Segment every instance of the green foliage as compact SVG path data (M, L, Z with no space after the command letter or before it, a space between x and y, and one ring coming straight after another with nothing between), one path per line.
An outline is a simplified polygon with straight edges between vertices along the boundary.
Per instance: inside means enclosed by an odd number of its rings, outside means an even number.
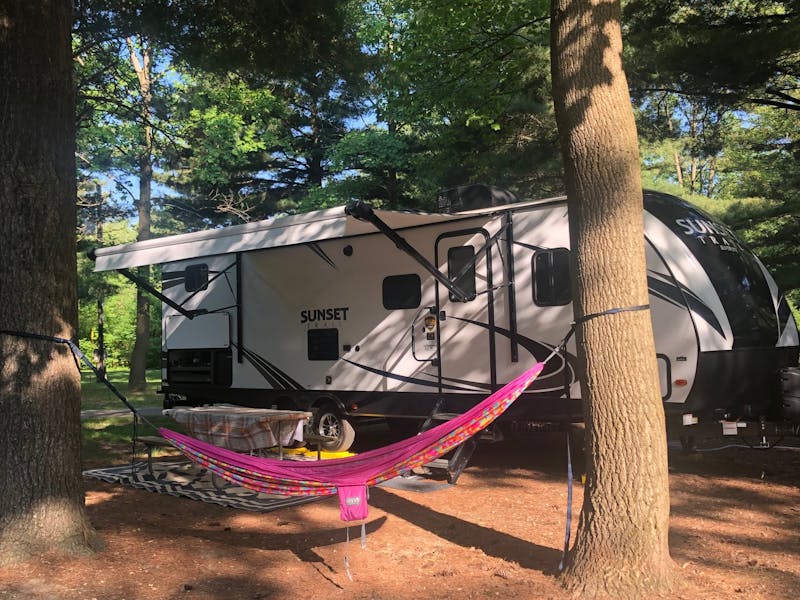
M136 291L130 284L120 288L119 292L105 299L103 306L105 316L104 337L108 367L128 366L134 343L135 333ZM81 333L86 329L88 324L92 324L85 336L81 335L81 346L88 357L87 348L94 349L97 341L97 313L96 300L79 301L79 316L82 324Z
M773 108L758 107L749 112L744 126L732 132L730 145L727 149L731 165L736 167L740 175L733 183L730 196L759 196L785 201L800 201L800 112L796 111L777 110Z
M696 197L686 199L732 228L764 263L789 301L796 319L800 322L800 264L800 220L798 216L797 206L789 207L783 202L758 198L717 199L713 200Z
M387 105L387 119L405 123L417 122L421 115L429 114L432 120L445 119L456 125L486 126L497 131L513 112L531 112L548 104L547 83L549 75L548 32L549 2L509 1L488 3L479 1L434 3L410 0L396 3L387 23L391 29L381 32L389 59L385 76L395 89L395 95Z
M407 170L410 165L409 141L400 133L372 127L364 130L351 132L344 136L332 150L330 157L336 170L343 171L354 168L368 172L388 168L395 170Z
M108 367L124 367L129 364L135 333L136 289L126 278L116 273L93 273L94 263L83 252L79 252L77 259L78 268L79 346L84 354L91 358L98 342L98 298L103 295L104 327L104 339ZM128 221L115 221L104 224L104 241L108 246L135 241L136 232ZM160 303L155 301L151 303L151 338L148 363L153 366L160 365ZM87 245L96 245L95 238L86 237Z
M540 196L561 188L555 125L549 100L548 3L512 0L490 3L477 1L433 3L410 0L402 2L371 3L367 6L378 7L371 16L378 23L367 30L373 38L366 40L383 65L375 74L375 81L381 92L378 98L379 116L416 140L412 147L422 155L412 172L430 198L439 189L470 183L484 182L506 187L522 196Z
M800 55L797 51L797 41L800 37L799 1L795 0L776 1L726 0L715 2L704 0L630 0L625 3L624 18L628 46L626 68L632 88L639 91L665 89L730 105L738 105L755 102L798 110L800 106L797 95L800 85Z
M272 161L271 151L279 143L278 122L288 109L268 88L252 87L235 74L219 75L184 71L174 93L172 119L175 135L175 143L167 154L167 170L162 180L180 195L166 200L166 204L173 215L191 223L191 229L207 227L209 223L229 224L250 218L252 211L264 216L274 211L274 205L266 207L266 194L271 182L262 175Z
M310 190L328 185L340 175L331 164L330 153L348 131L348 123L361 115L363 96L363 84L359 82L361 65L358 59L352 64L341 70L320 73L312 78L303 78L293 82L285 82L275 90L288 107L287 115L280 126L282 135L280 144L273 152L273 174L275 181L271 194L275 198L283 201L287 208L296 206Z
M129 63L125 37L137 34L156 49L151 126L154 132L153 160L157 182L152 229L160 235L339 205L362 198L380 207L431 209L438 190L473 182L503 186L525 199L562 192L560 159L550 97L549 1L425 2L421 0L315 1L292 5L277 1L193 2L78 0L74 41L79 100L80 245L117 243L112 229L130 215L143 139L138 83ZM797 216L800 212L800 115L794 96L798 86L798 0L759 2L748 0L630 0L625 3L626 64L637 107L644 186L686 196L732 225L766 262L790 297L800 298ZM80 258L81 340L88 345L96 334L96 296L100 290L106 297L106 335L111 363L125 365L133 336L133 287L116 276L96 277ZM160 346L154 333L151 358L156 365Z
M688 195L700 194L709 197L725 197L731 189L739 188L742 168L737 159L737 134L752 127L743 112L735 112L713 103L683 98L675 94L657 94L644 96L637 113L643 169L651 179L674 182Z
M642 164L646 186L677 191L732 226L763 260L796 308L800 292L800 265L797 260L800 243L800 100L800 54L796 51L800 28L797 0L761 2L734 0L707 2L703 0L631 0L625 4L627 72L639 107L639 128L642 135ZM706 201L701 194L715 199Z
M175 54L195 67L214 72L240 69L255 73L268 73L284 77L311 72L341 56L346 56L354 50L347 32L342 0L308 0L293 3L282 0L227 0L180 2L160 0L75 0L75 31L82 37L93 40L111 38L122 39L128 36L142 34L162 47L170 47Z
M421 155L415 151L416 141L414 137L399 131L373 126L362 130L349 132L341 138L328 154L332 170L341 174L318 191L309 195L301 205L301 209L315 204L320 207L341 204L353 199L366 200L385 208L408 208L417 207L420 196L419 180L410 176L416 171L415 164Z
M146 145L146 126L152 130L157 153L171 143L168 100L171 96L173 78L167 53L157 47L147 46L153 68L153 81L149 91L152 96L151 110L146 117L143 113L145 100L142 96L141 84L131 63L128 41L138 49L133 39L115 38L102 40L87 46L81 42L90 42L75 35L73 46L77 54L76 77L78 88L78 125L77 141L79 152L78 170L81 177L92 177L101 172L111 180L119 193L135 200L136 196L125 178L139 173L143 149Z
M82 87L88 122L81 144L91 170L118 171L133 157L127 150L139 145L134 81L124 58L123 36L144 32L153 46L170 47L171 53L156 57L153 124L159 135L156 163L167 170L155 175L177 193L164 198L165 206L191 229L263 217L278 211L294 211L359 196L390 206L427 206L440 188L481 181L511 188L521 195L540 195L561 189L555 128L549 104L548 3L507 0L497 3L428 3L411 0L327 4L324 21L337 27L313 42L320 47L296 54L279 66L269 54L277 40L263 36L275 26L253 28L263 20L252 3L219 3L214 12L198 7L190 19L180 6L153 1L140 3L137 8L97 0L79 2L76 48L82 49ZM287 22L281 34L304 31L317 34L320 5L311 2L289 16L282 6L275 9ZM200 38L225 26L225 43L214 36ZM112 34L97 44L88 43L104 32ZM361 132L355 126L363 116L368 124ZM253 66L271 64L268 75ZM116 185L125 186L125 177L116 176ZM327 43L328 53L318 51Z

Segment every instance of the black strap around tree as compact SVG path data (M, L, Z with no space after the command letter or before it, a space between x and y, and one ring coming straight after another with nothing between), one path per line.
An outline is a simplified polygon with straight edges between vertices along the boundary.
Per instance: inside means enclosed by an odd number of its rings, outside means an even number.
M572 324L568 333L554 349L563 352L565 379L564 386L568 409L569 411L570 391L570 384L567 366L567 354L566 347L569 340L575 332L575 327L578 323L582 323L598 317L626 312L634 312L650 309L649 304L635 306L614 308L599 312L589 314L576 318ZM567 463L567 503L564 544L561 558L558 568L559 572L563 571L569 550L571 534L573 486L573 471L570 432L568 423L566 439Z
M97 369L81 351L77 345L71 340L64 338L26 332L4 330L0 330L0 334L9 336L47 341L63 344L67 345L71 351L77 368L80 370L79 359L87 365L91 370L111 391L117 398L121 400L130 411L140 417L138 411L116 387L104 376Z
M89 368L106 387L130 410L133 415L132 450L132 465L135 458L135 449L137 436L138 424L140 419L154 429L157 429L154 424L141 414L115 386L109 381L107 377L100 372L82 352L76 344L70 339L33 333L7 330L0 330L1 335L45 341L67 345L71 352L77 368L80 372L80 367L79 360L86 364Z
M626 312L633 312L647 310L651 309L649 304L625 307L619 307L606 310L581 316L582 317L575 318L573 325L591 320L598 317Z
M85 363L97 377L133 414L133 433L131 437L133 447L131 453L131 466L136 458L136 440L138 436L139 421L140 419L154 429L158 428L138 411L118 389L97 369L81 350L75 342L66 338L23 331L9 331L2 328L0 335L6 335L14 337L64 344L70 349L76 367L80 373L79 359Z

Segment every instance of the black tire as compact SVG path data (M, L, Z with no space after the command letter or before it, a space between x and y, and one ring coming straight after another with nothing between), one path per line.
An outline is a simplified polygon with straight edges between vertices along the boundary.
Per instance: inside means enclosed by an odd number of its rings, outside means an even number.
M331 404L325 404L317 410L314 420L314 425L313 430L318 434L334 438L334 441L329 442L322 444L322 448L327 451L336 452L347 451L352 445L355 439L355 430L351 422L343 416L339 410Z

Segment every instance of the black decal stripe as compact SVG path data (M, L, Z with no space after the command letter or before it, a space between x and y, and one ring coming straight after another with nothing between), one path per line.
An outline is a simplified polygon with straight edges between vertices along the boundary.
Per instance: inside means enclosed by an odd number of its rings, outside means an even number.
M251 361L255 364L259 364L264 369L269 371L272 376L282 384L282 389L287 389L300 390L304 389L301 385L273 364L267 361L262 357L252 352L253 351L245 351L251 355Z
M185 271L181 270L182 271L162 271L161 277L162 289L163 290L185 284Z
M680 290L670 282L648 275L647 278L649 293L675 306L686 310L687 308L683 295Z
M785 297L781 295L778 306L777 314L779 325L782 331L791 316L791 310Z
M241 352L245 358L249 360L266 381L270 384L273 389L286 389L272 375L269 371L262 366L248 351L244 350Z
M526 248L534 251L534 252L546 249L543 247L537 246L521 242L515 239L513 242L514 245Z
M443 380L463 385L472 386L477 388L481 390L491 391L491 384L478 382L474 382L448 377L442 377L442 381Z
M304 390L302 386L285 373L259 355L245 348L242 348L243 356L248 359L259 372L270 384L274 389L283 389ZM233 347L239 347L234 342Z
M679 287L669 282L660 280L648 275L648 288L650 292L678 306L686 307L688 303L688 308L694 312L707 323L725 339L726 337L721 324L711 308L706 304L693 292L688 288L683 285L679 284Z
M183 279L185 278L185 271L162 271L162 281L166 280Z
M413 377L399 375L386 371L351 361L345 358L341 358L341 360L372 373L380 375L386 378L422 386L438 388L438 383ZM452 385L442 385L443 389L466 391L478 391Z
M529 391L542 393L563 390L564 386L564 367L568 369L570 386L577 381L574 366L577 358L567 353L566 366L561 353L553 356L545 367L544 371L536 378L530 387ZM509 330L495 326L492 331L509 339L514 339L536 359L540 360L552 352L555 346L531 339L518 333L512 334ZM469 323L491 331L488 324L452 316L447 318Z
M656 298L676 307L686 310L686 306L682 304L676 302L672 299L650 289L649 292L652 297Z
M312 242L305 245L310 249L332 267L332 268L337 269L336 265L332 259L322 250L318 243Z

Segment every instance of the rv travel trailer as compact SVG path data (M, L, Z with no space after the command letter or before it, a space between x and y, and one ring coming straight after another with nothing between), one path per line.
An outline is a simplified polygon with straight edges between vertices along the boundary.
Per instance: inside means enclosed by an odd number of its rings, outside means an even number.
M347 449L354 440L354 421L380 416L390 423L418 425L434 411L458 414L554 350L568 332L573 318L569 278L569 239L566 198L519 202L509 193L489 186L468 186L440 195L440 214L374 210L363 203L96 250L96 271L119 270L136 279L128 269L147 264L162 264L161 298L163 303L163 387L166 405L220 403L312 410L317 430L336 437L329 449ZM676 197L645 191L644 227L649 291L663 401L667 415L693 419L755 417L780 408L779 369L798 364L798 330L784 297L761 262L723 225ZM556 356L533 385L502 417L506 420L548 422L582 419L572 341L564 358Z

